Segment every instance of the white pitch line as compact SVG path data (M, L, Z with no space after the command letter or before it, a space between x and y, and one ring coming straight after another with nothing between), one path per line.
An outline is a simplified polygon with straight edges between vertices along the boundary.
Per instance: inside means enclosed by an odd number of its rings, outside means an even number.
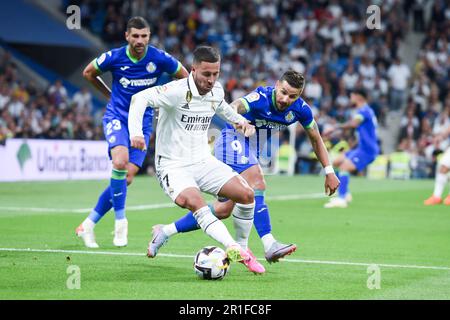
M69 209L61 208L52 208L30 207L1 206L0 207L0 211L26 211L30 212L67 213L65 212L74 213L86 213L91 212L92 208ZM273 201L296 200L302 200L323 198L328 197L322 193L313 193L311 194L296 194L288 195L272 196L266 197L266 201ZM176 207L175 203L169 202L165 203L159 203L155 204L143 205L127 206L126 211L135 211L152 210L164 208L169 208Z
M450 271L450 267L434 266L405 265L393 264L367 263L362 263L338 261L307 260L299 259L292 259L286 258L281 261L292 263L318 264L331 265L366 266L376 265L380 267L393 268L423 269L436 270L443 270ZM0 248L0 251L11 252L24 252L47 253L81 254L102 255L129 256L147 256L143 253L118 252L104 251L94 251L72 250L50 249L13 248ZM193 259L195 255L168 254L160 253L158 256L176 258L188 258ZM263 258L257 258L261 260Z

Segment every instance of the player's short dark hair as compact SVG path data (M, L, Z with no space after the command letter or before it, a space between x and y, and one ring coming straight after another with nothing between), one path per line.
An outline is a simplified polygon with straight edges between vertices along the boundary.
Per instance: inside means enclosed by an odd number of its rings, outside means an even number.
M198 64L202 62L216 63L216 62L220 61L220 54L218 50L216 48L208 46L199 46L194 50L193 55L193 62L194 64Z
M303 92L303 90L305 86L305 77L299 72L293 70L289 70L284 73L280 79L280 82L285 81L292 87L295 88L301 89L300 92Z
M356 94L361 96L365 99L367 100L367 91L363 88L361 87L360 87L353 89L351 92L351 93Z
M140 29L148 28L150 31L150 27L148 23L145 18L138 16L134 16L136 17L133 17L128 20L126 29L128 33L131 29L131 28Z

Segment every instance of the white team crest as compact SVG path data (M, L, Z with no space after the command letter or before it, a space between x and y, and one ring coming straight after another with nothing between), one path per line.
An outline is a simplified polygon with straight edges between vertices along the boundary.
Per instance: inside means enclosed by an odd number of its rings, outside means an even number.
M286 114L285 119L288 122L292 122L294 118L294 113L291 111L290 111Z
M249 94L245 97L247 101L251 103L252 102L259 100L260 96L259 93L255 92L253 92Z
M156 68L156 66L153 62L149 62L146 67L146 70L150 73L151 73L155 72Z

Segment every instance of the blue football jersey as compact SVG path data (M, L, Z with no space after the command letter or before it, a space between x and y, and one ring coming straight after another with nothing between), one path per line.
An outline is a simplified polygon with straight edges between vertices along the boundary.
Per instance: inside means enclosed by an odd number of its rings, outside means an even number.
M228 123L216 141L215 148L215 156L220 160L229 165L236 171L240 173L250 166L260 162L262 153L266 159L272 157L273 147L272 134L274 130L281 130L298 121L305 128L309 128L314 125L314 120L311 108L300 97L284 111L279 111L275 106L275 92L273 87L257 87L259 88L240 99L248 111L243 115L251 124L255 125L256 133L254 137L246 138L236 131Z
M313 126L314 120L311 108L300 97L284 111L279 111L275 106L275 92L273 87L258 87L256 90L245 96L241 100L247 109L247 113L242 115L255 126L258 134L261 129L272 130L272 129L283 130L293 123L299 121L305 129Z
M358 144L357 148L361 149L366 152L370 154L379 154L379 148L377 138L377 120L374 112L369 105L365 105L357 111L356 117L362 120L356 131L358 136Z
M95 68L103 73L104 72L110 71L112 75L112 89L111 98L106 109L105 117L119 119L122 123L127 124L131 97L138 92L155 85L164 72L170 74L175 74L181 67L181 63L169 54L161 50L149 45L144 56L139 61L132 57L129 51L129 47L125 46L111 50L102 54L93 61ZM151 119L153 115L153 108L147 108L144 117L144 125L151 126Z

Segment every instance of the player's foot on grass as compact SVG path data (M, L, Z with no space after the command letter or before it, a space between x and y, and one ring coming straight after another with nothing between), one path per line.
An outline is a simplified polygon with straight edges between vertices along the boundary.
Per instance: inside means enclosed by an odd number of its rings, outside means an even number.
M125 219L115 220L115 228L114 235L113 244L118 247L122 247L127 246L128 241L127 237L128 233L128 222L126 218Z
M249 248L248 247L247 252L249 256L249 259L240 261L240 262L246 266L248 270L256 274L262 274L266 271L265 270L264 266L257 261L257 259Z
M443 202L445 204L443 205L450 206L450 195L448 195L444 200Z
M227 256L231 263L232 262L239 262L243 260L247 260L251 258L250 257L249 255L239 244L234 244L229 246L226 250L226 252Z
M265 253L265 257L267 261L267 262L272 263L278 262L279 260L287 255L289 255L294 252L297 248L298 247L294 244L284 244L277 241L272 244L272 245L269 250Z
M346 193L345 198L345 199L347 203L347 204L351 202L352 202L352 194L350 193Z
M347 208L348 205L346 200L342 198L338 197L337 197L329 199L329 202L324 205L324 208Z
M431 196L427 199L424 201L424 205L428 206L441 204L442 200L440 197L437 197L433 195Z
M99 248L99 247L95 240L95 236L93 228L89 228L82 225L84 224L80 224L76 229L75 231L77 236L81 238L87 248Z
M169 240L168 236L164 233L163 229L162 229L164 225L160 224L161 225L156 225L152 227L152 238L149 244L147 252L147 256L150 258L154 258L157 254L158 250Z

